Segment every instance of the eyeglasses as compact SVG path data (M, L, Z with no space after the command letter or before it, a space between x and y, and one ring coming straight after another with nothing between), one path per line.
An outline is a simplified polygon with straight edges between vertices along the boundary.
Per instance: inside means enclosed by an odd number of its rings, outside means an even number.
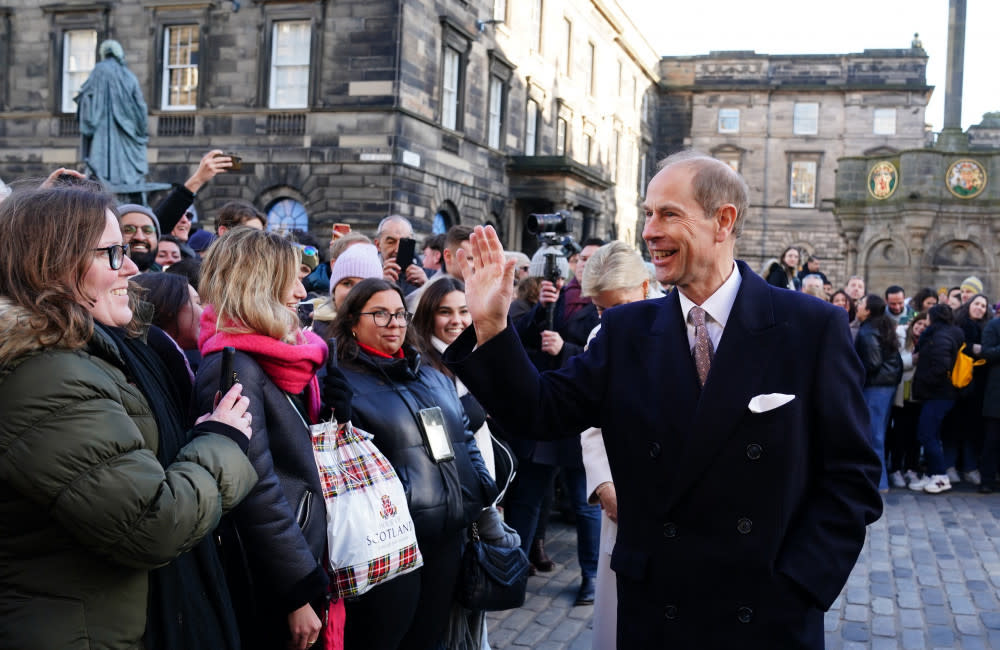
M155 227L151 225L147 225L139 227L129 224L124 224L121 228L122 233L125 235L134 235L138 230L142 231L145 236L153 236L157 233Z
M108 257L110 268L113 270L118 270L122 267L125 257L129 250L129 245L116 244L105 247L92 249L95 252L106 252Z
M395 313L391 313L385 310L379 310L371 312L362 312L358 315L370 315L373 319L374 324L379 327L388 327L394 318L401 327L407 326L412 320L413 314L409 312L399 311Z
M298 244L296 242L295 246L301 250L307 256L316 256L318 253L318 249L313 246Z

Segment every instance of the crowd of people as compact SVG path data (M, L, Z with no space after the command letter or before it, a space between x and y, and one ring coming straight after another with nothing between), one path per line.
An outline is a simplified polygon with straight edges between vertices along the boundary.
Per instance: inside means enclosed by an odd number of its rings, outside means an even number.
M546 520L559 509L575 524L580 575L575 605L595 605L594 648L609 648L630 635L619 627L615 570L638 582L648 561L617 551L620 491L624 521L636 522L636 486L615 484L614 468L624 451L607 443L589 401L561 403L560 418L588 424L560 441L550 420L520 420L464 382L448 348L475 329L466 280L487 275L482 232L460 224L424 240L409 263L400 264L401 246L416 236L411 222L395 214L382 220L371 237L337 224L326 248L310 233L267 231L267 216L247 202L229 201L214 217L215 233L199 227L192 206L197 191L232 163L216 149L203 156L195 173L155 206L116 203L101 187L70 170L58 170L38 187L19 185L0 202L0 483L7 487L0 547L0 647L216 648L489 648L484 612L466 611L454 600L468 529L515 475L500 507L536 573L554 570L545 550ZM816 260L789 246L755 281L815 297L843 310L863 372L862 395L866 438L883 466L877 488L905 487L935 494L964 479L989 492L996 486L1000 444L1000 386L1000 323L976 276L942 296L927 288L908 299L901 286L867 294L861 276L835 291ZM573 377L607 310L673 293L687 310L686 278L655 272L625 243L589 239L567 246L557 263L560 279L546 278L543 257L504 252L503 320L510 323L532 372ZM330 419L366 430L403 483L424 567L382 583L356 598L338 599L331 584L323 481L314 458L312 426ZM688 329L698 366L726 342L712 319ZM963 344L965 353L984 361L966 388L952 386L950 373ZM436 457L420 416L430 409L439 415L451 455ZM784 579L770 588L810 608L826 599ZM654 440L647 453L656 462L673 448ZM705 358L696 353L705 329L714 338ZM239 380L222 395L219 386L229 371ZM235 348L232 368L223 370L223 349ZM729 259L729 273L748 273ZM699 366L700 389L711 388ZM610 398L632 404L618 389ZM659 236L645 237L653 253Z
M791 247L782 252L782 262L769 262L764 273L772 285L804 292L844 308L866 374L864 392L871 425L870 441L884 464L879 488L886 492L890 486L937 494L951 489L954 484L967 481L984 494L997 488L998 456L1000 452L1000 411L986 395L1000 395L1000 322L993 323L1000 309L984 292L984 282L977 276L966 277L960 285L937 291L925 286L910 297L901 285L887 286L882 293L866 293L864 278L852 275L844 288L835 290L819 268L819 260L812 256L801 269L797 268L800 252ZM972 381L965 387L954 386L951 375L960 351L972 359L982 361L974 367Z

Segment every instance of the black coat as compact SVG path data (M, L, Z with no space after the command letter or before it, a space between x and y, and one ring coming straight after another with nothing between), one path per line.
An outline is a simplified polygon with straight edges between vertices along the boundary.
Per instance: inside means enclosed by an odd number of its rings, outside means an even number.
M584 351L590 332L601 322L596 307L591 303L573 313L569 319L565 317L565 293L561 293L554 307L554 320L556 331L563 337L564 346L558 355L549 355L541 350L541 332L548 329L547 308L539 302L516 323L518 335L536 369L542 372L561 368L574 356ZM582 448L578 440L539 441L530 436L527 440L519 437L509 438L511 446L518 458L530 460L536 463L583 469Z
M914 399L918 400L943 399L956 399L958 392L951 382L951 374L958 351L964 341L964 335L961 329L953 325L933 323L920 336L916 350L918 354L911 391Z
M421 547L452 537L453 533L467 527L496 496L497 489L485 466L472 433L468 429L466 416L452 381L436 369L420 364L420 355L409 349L406 359L377 358L362 351L356 359L342 361L342 369L354 391L352 422L359 428L372 434L374 443L393 465L402 483ZM418 420L419 410L439 406L444 416L445 428L454 451L454 460L435 463L427 450Z
M822 648L823 615L843 588L865 541L866 525L878 519L883 505L876 485L882 468L868 441L868 420L862 392L863 371L839 308L799 293L771 288L743 263L738 263L742 281L703 390L699 388L678 293L604 311L601 330L588 349L560 370L537 374L512 332L506 330L477 348L474 328L467 329L445 352L445 361L508 432L539 431L550 437L574 437L589 426L601 427L618 498L618 536L610 564L618 577L618 648ZM750 409L756 397L775 393L789 395L792 400L759 413Z
M789 277L784 266L778 262L774 262L768 269L766 276L766 281L771 285L779 288L790 289L789 282L794 290L798 290L801 285L801 281L797 276Z
M987 359L987 364L985 368L985 391L982 412L984 417L1000 418L1000 319L994 318L988 322L982 333L980 358Z
M249 398L253 432L248 455L261 480L220 526L221 552L240 625L240 634L244 648L272 649L283 646L288 637L287 614L307 603L312 603L322 618L328 580L324 569L326 542L326 509L309 430L287 394L275 385L251 356L237 350L232 367L243 387L243 395ZM204 358L196 379L196 401L200 412L211 411L219 380L221 353L216 352Z
M878 330L869 320L861 323L855 343L855 348L865 370L865 388L874 387L897 386L902 379L903 367L902 359L899 351L890 344L885 343L880 340Z

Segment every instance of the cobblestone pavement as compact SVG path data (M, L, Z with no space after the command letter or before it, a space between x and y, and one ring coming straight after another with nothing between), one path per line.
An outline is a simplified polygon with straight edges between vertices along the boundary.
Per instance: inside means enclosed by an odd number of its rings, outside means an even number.
M1000 648L1000 494L980 495L968 484L960 484L950 492L939 495L916 494L904 489L888 493L884 516L869 529L866 544L846 586L825 618L826 645L829 650L962 648L967 650ZM528 597L522 609L489 614L489 636L492 649L589 650L591 646L591 619L594 607L573 607L580 574L575 554L575 529L555 521L549 524L546 548L558 565L555 572L529 578Z

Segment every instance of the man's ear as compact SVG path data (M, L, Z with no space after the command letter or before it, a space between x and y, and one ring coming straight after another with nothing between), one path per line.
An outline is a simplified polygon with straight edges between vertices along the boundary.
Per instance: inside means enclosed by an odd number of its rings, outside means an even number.
M452 265L453 260L451 250L447 248L444 248L441 254L441 261L443 265L445 273Z
M715 217L716 225L716 242L722 242L729 238L735 228L737 211L733 204L725 204L717 210Z

